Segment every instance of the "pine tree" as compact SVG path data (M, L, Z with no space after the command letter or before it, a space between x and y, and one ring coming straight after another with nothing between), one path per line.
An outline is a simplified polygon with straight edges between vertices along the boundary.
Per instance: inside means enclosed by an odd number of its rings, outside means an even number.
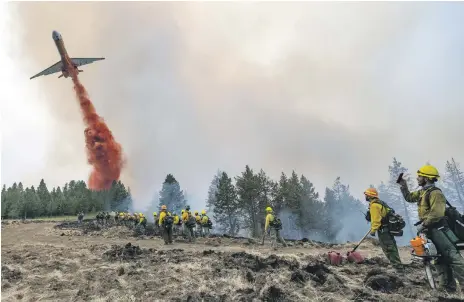
M260 229L259 213L266 209L259 208L259 188L257 177L254 173L252 169L246 164L245 171L241 173L241 176L236 177L236 189L239 201L240 206L243 210L244 216L244 227L250 231L252 237L259 237L260 235L259 231Z
M379 198L385 202L404 218L406 224L403 237L398 239L399 244L406 244L409 242L409 238L413 238L416 234L413 224L418 220L417 205L407 203L404 198L396 181L400 173L404 173L406 175L409 170L401 165L403 164L393 157L393 162L388 168L389 174L389 178L386 183L382 183L378 190L379 192ZM407 179L409 189L412 191L415 186L411 179Z
M3 185L1 195L1 217L2 219L6 219L8 217L9 205L8 195L6 187L6 185Z
M273 183L272 188L272 195L271 206L275 214L278 215L280 214L281 210L285 208L286 204L286 198L288 195L287 191L288 189L288 180L286 175L282 172L278 183Z
M65 211L65 204L66 202L65 197L60 187L58 186L56 189L54 195L53 193L54 202L56 205L56 214L59 215L64 215Z
M131 203L130 194L121 181L115 181L113 184L112 188L110 189L108 193L109 197L108 208L112 210L113 211L117 210L118 211L122 211L129 208L129 203Z
M180 188L179 184L172 174L168 174L163 184L162 189L159 194L159 209L162 205L166 205L169 211L172 212L180 213L181 210L185 208L186 204L186 200L185 200L183 192Z
M302 174L300 180L302 191L298 216L298 225L305 237L309 235L310 230L317 231L321 229L320 223L324 216L324 207L323 203L319 201L319 194L315 190L314 185Z
M256 233L260 234L263 232L266 214L265 209L266 207L271 206L272 202L272 194L274 183L266 174L262 168L257 176L256 174L257 190L258 195L256 201L256 207L257 209L256 218L258 222Z
M214 211L213 209L215 223L218 225L220 230L229 234L229 235L234 236L238 233L239 229L239 222L240 206L232 179L228 176L226 172L222 172L215 195L214 202Z
M206 202L206 208L207 212L214 212L214 205L216 202L216 193L218 189L219 181L222 175L222 172L218 170L212 181L208 190L208 194Z
M326 187L324 199L325 204L324 205L325 208L324 211L326 214L325 223L323 223L323 227L328 241L330 242L334 242L336 238L338 231L340 230L339 221L337 214L340 215L339 211L337 209L338 201L335 196L335 192L331 189ZM337 213L333 212L337 211Z
M450 202L462 212L464 209L464 173L460 169L459 164L452 157L451 161L447 161L445 167L445 173L443 173L442 182L444 192Z
M286 194L287 192L286 201L286 206L290 209L295 213L298 213L302 196L302 189L299 178L295 171L292 171L292 174L289 180L288 179Z
M50 210L52 205L51 204L51 196L49 191L44 181L44 179L41 179L39 186L37 188L37 194L40 201L37 214L40 216L49 216L51 215Z
M12 187L7 190L7 199L9 202L10 207L8 210L8 217L11 218L17 218L21 217L22 213L22 205L23 199L22 201L22 196L24 193L23 186L21 182L18 184L15 182L12 186Z

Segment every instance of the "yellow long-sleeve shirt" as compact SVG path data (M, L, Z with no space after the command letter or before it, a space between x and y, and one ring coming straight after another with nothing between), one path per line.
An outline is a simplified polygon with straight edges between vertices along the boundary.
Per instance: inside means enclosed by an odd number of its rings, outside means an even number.
M161 213L160 211L159 220L159 226L162 226L164 219L167 215L166 211L162 211Z
M188 217L189 215L187 211L184 211L183 215L182 213L182 219L185 223L188 219Z
M270 213L268 213L266 217L265 224L265 231L267 231L269 229L270 225L274 220L274 215Z
M410 203L418 203L418 215L420 220L423 220L423 225L426 226L435 223L439 221L444 217L445 213L446 203L446 199L443 194L440 190L434 190L430 192L429 200L428 204L425 200L425 193L435 187L432 187L427 188L412 192L409 192L407 186L401 186L401 191L406 201Z
M371 233L375 233L382 225L382 218L384 218L387 214L387 209L381 204L379 199L372 199L370 202L369 207L371 222Z

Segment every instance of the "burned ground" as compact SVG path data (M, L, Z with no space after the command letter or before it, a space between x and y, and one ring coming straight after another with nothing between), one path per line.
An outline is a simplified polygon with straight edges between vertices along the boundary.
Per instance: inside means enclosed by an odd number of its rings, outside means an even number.
M345 253L355 244L337 245L320 244L314 245L307 242L292 242L289 248L270 249L269 245L261 246L245 238L223 238L198 239L194 244L188 244L179 239L172 245L165 246L158 237L145 235L137 236L133 231L121 226L100 228L84 225L78 227L74 224L61 224L56 227L54 223L26 224L3 224L2 235L2 300L7 301L219 301L461 301L458 295L444 297L429 290L420 262L408 264L406 276L397 276L373 240L369 241L359 249L367 258L363 264L346 263L341 266L330 266L327 262L327 252L333 250ZM410 263L409 250L401 250L401 257L406 263Z

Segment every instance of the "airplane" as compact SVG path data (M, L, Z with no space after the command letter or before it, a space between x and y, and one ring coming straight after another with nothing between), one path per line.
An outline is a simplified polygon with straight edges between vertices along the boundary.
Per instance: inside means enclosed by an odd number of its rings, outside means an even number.
M55 44L62 59L56 63L48 68L33 76L29 79L33 79L37 77L51 74L59 72L63 73L57 78L63 77L68 78L70 75L67 69L67 65L65 60L68 56L61 34L54 30L52 33L52 37L55 42ZM71 62L78 73L84 71L78 69L78 67L84 65L92 63L99 60L103 60L106 58L70 58Z

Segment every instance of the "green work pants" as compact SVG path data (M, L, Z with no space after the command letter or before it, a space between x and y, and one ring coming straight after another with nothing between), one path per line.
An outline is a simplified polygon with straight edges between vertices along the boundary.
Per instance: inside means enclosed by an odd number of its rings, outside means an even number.
M391 234L387 228L383 228L377 231L377 233L380 245L385 255L395 269L403 270L404 268L400 258L395 238Z

